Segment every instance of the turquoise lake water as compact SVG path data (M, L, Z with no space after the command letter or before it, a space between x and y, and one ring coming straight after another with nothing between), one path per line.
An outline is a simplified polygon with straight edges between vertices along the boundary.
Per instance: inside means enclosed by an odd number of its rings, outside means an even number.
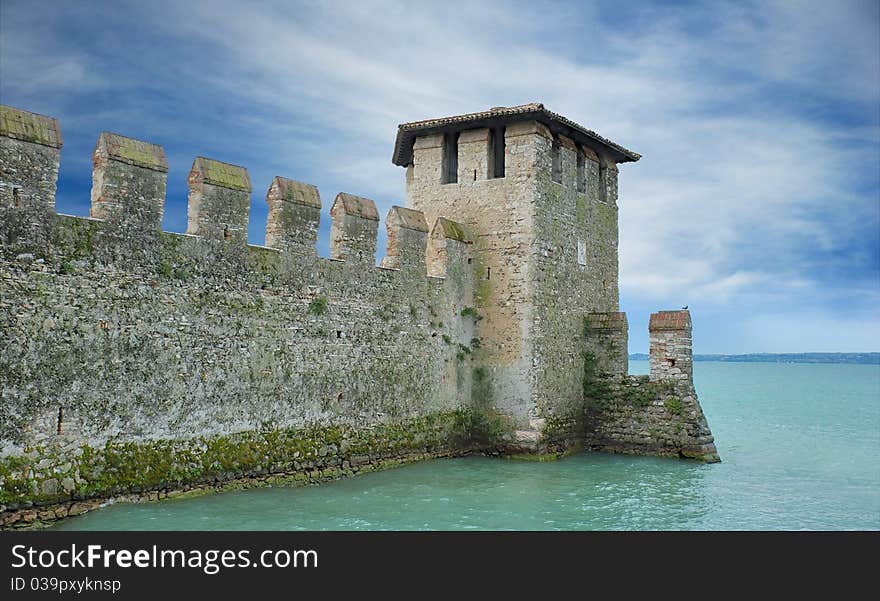
M585 453L551 463L535 463L478 457L436 460L311 487L260 489L144 504L117 504L62 522L58 529L111 530L125 529L258 530L506 529L521 530L588 529L638 530L643 529L880 529L880 366L697 362L695 366L696 385L723 463L708 465L676 460ZM647 373L647 362L631 362L631 373Z

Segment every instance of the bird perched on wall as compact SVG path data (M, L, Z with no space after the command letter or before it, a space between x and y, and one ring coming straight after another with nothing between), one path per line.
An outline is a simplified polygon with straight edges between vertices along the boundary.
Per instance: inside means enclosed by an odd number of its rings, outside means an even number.
M682 310L686 310L688 309L688 305L686 305L682 307Z

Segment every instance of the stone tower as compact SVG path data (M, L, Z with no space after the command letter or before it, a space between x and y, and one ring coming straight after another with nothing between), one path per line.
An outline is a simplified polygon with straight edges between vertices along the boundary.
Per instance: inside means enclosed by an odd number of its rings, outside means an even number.
M640 156L535 103L513 107L499 107L483 112L402 124L397 134L393 162L406 168L407 206L425 213L429 224L440 216L464 224L473 243L473 270L479 351L475 359L482 373L484 401L515 422L517 442L527 446L537 441L549 424L583 414L584 319L589 314L618 312L618 163L637 161Z
M557 455L579 447L603 451L719 461L713 437L693 386L690 313L664 310L651 316L651 376L627 375L628 320L618 307L617 165L641 157L536 104L400 125L393 160L407 169L407 207L392 206L385 219L387 244L381 266L375 263L380 216L372 199L339 192L330 209L330 257L318 256L316 246L322 203L316 187L277 175L268 189L265 247L247 243L252 184L246 167L198 156L187 173L172 173L160 145L106 131L94 150L90 216L57 214L54 201L63 140L57 119L0 105L0 350L0 529L82 513L114 494L148 494L152 500L171 491L244 478L251 482L317 481L430 457L473 453ZM161 231L168 178L189 183L186 234Z

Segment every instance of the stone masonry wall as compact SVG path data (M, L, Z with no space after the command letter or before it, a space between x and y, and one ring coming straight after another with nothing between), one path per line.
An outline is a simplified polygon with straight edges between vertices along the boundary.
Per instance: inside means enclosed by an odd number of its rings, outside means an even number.
M622 453L690 458L708 462L719 461L712 434L698 401L689 368L660 371L653 368L655 362L667 366L670 353L680 357L691 354L691 323L688 311L665 311L652 314L650 323L652 376L629 376L619 365L609 361L607 351L617 347L626 326L621 314L589 315L585 322L586 351L584 355L585 445L591 449ZM668 338L675 338L676 345L669 344ZM658 329L664 334L658 337Z
M58 166L58 148L1 135L3 191L17 185L36 201L0 206L0 448L0 519L10 527L83 510L112 495L153 494L246 478L324 478L386 461L464 452L488 424L472 412L474 318L463 310L474 303L470 242L460 236L446 237L446 226L431 234L444 243L442 278L426 276L425 257L428 234L423 215L412 210L389 221L398 269L376 267L358 254L375 242L374 203L368 199L339 195L333 217L346 258L301 260L302 250L288 252L300 233L311 243L316 201L274 202L266 241L280 249L245 244L250 185L245 169L199 157L189 175L191 233L182 235L157 230L163 197L148 211L151 194L128 195L115 188L113 211L106 211L109 187L125 181L126 190L157 190L157 171L109 155L96 162L95 212L107 220L55 215L50 196ZM131 225L144 228L141 235L132 235Z
M484 128L462 132L459 138L458 183L441 184L443 134L418 137L414 144L413 163L407 170L407 206L425 213L429 223L442 216L464 225L474 244L471 268L475 284L473 321L478 348L472 348L475 369L480 370L479 402L487 404L514 421L517 429L529 429L535 417L530 391L529 372L531 360L531 342L525 325L531 321L532 302L529 290L530 271L529 258L532 215L530 205L535 194L533 174L536 157L536 135L533 123L518 123L507 127L505 138L505 178L489 178L489 159L488 130Z
M586 313L618 311L617 220L617 169L612 162L564 137L558 137L561 176L557 183L553 168L554 137L545 125L532 121L509 124L505 131L505 173L503 178L490 178L489 129L479 128L462 131L458 138L458 183L442 184L444 134L418 136L413 145L413 161L407 172L407 204L427 214L459 221L472 233L475 243L474 275L477 285L476 305L482 319L475 326L481 346L474 359L487 375L486 394L495 410L513 419L517 430L516 444L526 450L541 451L541 438L577 438L582 424L582 323ZM577 152L583 156L583 167L578 169Z
M104 131L95 149L90 218L57 215L53 207L62 136L56 120L9 107L0 108L0 424L0 527L19 527L83 512L111 496L161 498L186 489L316 481L399 462L479 450L509 454L562 452L582 444L594 449L718 460L712 437L693 390L690 316L685 312L661 312L651 318L651 377L627 376L627 320L618 310L617 251L617 169L613 162L531 120L505 126L505 177L493 178L489 130L477 127L458 134L458 183L442 183L443 133L416 137L407 177L407 208L393 206L386 218L387 248L380 268L374 265L379 218L374 201L341 192L331 204L331 257L316 254L321 201L316 187L277 176L269 188L265 247L247 244L251 184L246 168L199 156L190 169L187 234L160 231L168 169L162 147Z
M712 434L697 399L693 386L676 381L651 382L647 376L625 376L607 379L601 386L591 385L586 407L586 429L585 446L590 449L607 452L687 458L708 462L719 461Z
M617 169L600 168L600 163L614 164L587 148L578 146L571 140L560 135L554 137L546 127L539 126L536 140L537 158L535 177L539 195L532 206L534 234L531 251L533 288L531 292L533 311L530 332L534 347L531 369L533 404L541 417L554 423L556 427L578 432L584 400L582 394L583 319L589 313L612 313L618 311L618 227L616 183L603 190L610 180L616 180ZM554 145L558 150L559 174L554 179L553 166ZM624 329L622 349L616 350L623 355L623 370L615 370L625 374L626 334ZM582 155L583 169L578 171L578 154ZM608 352L596 355L606 360ZM558 437L562 432L546 432Z

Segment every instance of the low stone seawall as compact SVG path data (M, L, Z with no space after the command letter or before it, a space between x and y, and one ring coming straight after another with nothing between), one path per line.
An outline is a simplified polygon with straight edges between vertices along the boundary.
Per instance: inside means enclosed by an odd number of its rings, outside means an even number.
M418 419L357 429L344 426L318 426L300 429L283 429L177 440L107 443L104 447L35 448L20 456L0 459L0 528L43 528L59 519L77 515L98 507L111 499L122 501L158 500L182 495L265 486L316 483L432 458L463 455L486 448L475 441L486 439L482 420L466 410L431 414Z
M630 454L686 458L709 462L719 461L713 438L692 386L671 381L651 382L648 376L629 376L593 382L588 386L590 396L585 409L585 422L587 426L584 446L593 450Z
M627 348L627 323L624 313L592 314L585 319L586 350L584 354L583 379L585 446L590 449L620 453L687 458L708 462L720 461L709 426L699 403L693 383L691 321L688 310L654 312L650 321L650 375L640 376L628 375Z

